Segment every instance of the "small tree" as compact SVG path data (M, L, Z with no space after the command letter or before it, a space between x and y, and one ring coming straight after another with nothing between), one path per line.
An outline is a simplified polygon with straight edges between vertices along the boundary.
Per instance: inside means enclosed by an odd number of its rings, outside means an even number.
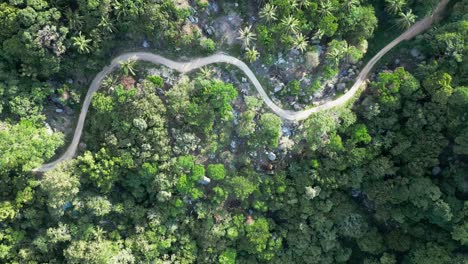
M386 5L385 10L392 14L397 14L401 12L406 3L405 0L385 0Z
M132 57L124 61L120 62L120 68L123 74L126 75L136 75L135 70L136 60L137 59Z
M302 33L298 33L296 36L296 39L294 41L294 46L293 48L300 51L300 52L304 52L307 48L308 44L307 40L303 34Z
M224 165L222 164L209 164L207 168L207 176L214 180L220 180L224 179L226 175L226 171Z
M399 18L396 20L399 27L403 29L407 29L413 25L415 23L417 16L412 13L412 10L409 10L409 11L405 13L401 12L399 14Z
M253 47L251 48L247 48L246 51L246 57L249 62L253 62L257 60L259 55L259 52L255 49L257 48Z
M83 53L88 53L91 51L90 48L91 39L86 39L86 37L81 34L83 33L79 32L78 36L72 37L71 39L73 43L73 46L77 47L79 53L85 54Z
M277 7L268 3L267 3L262 9L259 14L261 18L265 19L268 22L272 22L276 20L277 20L276 13L276 11Z
M286 17L285 17L281 20L281 24L285 29L287 33L294 32L292 33L297 33L299 25L299 20L294 17L295 16L290 15Z
M281 130L281 126L282 122L280 117L270 113L265 113L267 114L262 115L259 122L260 130L258 134L258 138L260 142L266 144L270 147L274 148L278 147Z
M226 249L219 257L219 263L222 264L235 264L236 262L236 256L237 254L235 250L233 249Z
M241 35L237 38L240 39L242 41L242 45L247 48L248 47L249 47L252 41L256 40L256 34L252 32L252 26L250 25L245 27L244 28L239 30L239 35Z
M198 181L202 179L205 175L205 169L203 165L198 165L198 164L194 166L192 170L192 178L194 181Z

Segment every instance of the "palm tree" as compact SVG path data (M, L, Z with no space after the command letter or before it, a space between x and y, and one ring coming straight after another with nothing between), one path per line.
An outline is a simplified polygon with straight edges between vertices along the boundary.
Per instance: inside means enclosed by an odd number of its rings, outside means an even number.
M117 14L117 18L118 20L121 16L126 17L129 13L130 8L128 7L128 3L127 5L125 1L123 4L121 3L117 0L113 1L113 7L115 11L113 11Z
M397 20L397 22L398 26L404 29L407 29L412 26L415 22L417 17L412 12L412 10L409 10L409 11L405 13L401 12L399 13L399 17Z
M75 12L70 9L68 9L65 13L65 17L68 22L68 28L72 29L77 31L81 29L83 25L83 16L82 16L77 12L75 10Z
M102 30L108 33L113 33L115 29L115 28L112 23L109 19L108 17L102 16L101 19L100 24L99 22L98 27L102 28Z
M337 46L335 47L330 47L326 54L326 58L331 61L332 65L338 65L340 61L344 54L344 47Z
M244 48L245 47L249 47L251 42L255 40L256 40L256 34L252 32L251 27L250 25L244 28L239 30L240 37L239 35L238 39L242 40Z
M298 8L299 5L297 1L295 0L289 0L287 1L288 3L289 8L293 10Z
M120 63L120 68L124 74L125 75L135 75L135 72L136 58L133 57L121 62Z
M329 0L321 0L320 2L320 6L318 12L324 16L328 15L332 15L332 13L334 9L333 3Z
M312 38L314 40L319 40L323 37L324 33L321 29L318 29L317 31Z
M287 32L291 32L296 33L298 29L299 25L299 20L294 17L291 15L288 16L283 18L281 21L282 26L286 29Z
M71 38L71 39L73 42L73 46L77 47L79 53L89 53L90 51L90 44L92 40L90 39L86 39L86 37L81 34L83 33L79 32L79 35Z
M262 9L259 14L261 18L265 19L267 22L271 22L277 20L276 13L276 11L277 7L268 3L262 8Z
M296 49L300 51L300 52L304 52L307 49L308 43L305 36L301 33L300 33L296 35L296 39L294 41L294 49Z
M310 0L297 0L297 3L300 8L307 7L309 7L311 4Z
M97 228L92 231L92 233L95 239L100 242L104 236L106 232L102 227L98 226L97 227Z
M211 79L214 73L214 71L211 67L207 66L204 67L200 69L200 73L199 75L204 79Z
M257 60L259 55L259 52L255 49L257 48L253 47L251 48L247 48L246 51L246 57L249 62L253 62Z
M402 9L406 3L405 0L385 0L386 4L386 5L385 9L389 12L393 14L397 14L401 12L402 10Z
M344 0L343 6L345 10L350 11L351 9L359 4L359 0L346 0L345 2Z
M113 75L110 75L108 76L102 81L101 86L105 88L109 89L109 91L112 91L113 89L114 84L115 86L115 79L111 76Z

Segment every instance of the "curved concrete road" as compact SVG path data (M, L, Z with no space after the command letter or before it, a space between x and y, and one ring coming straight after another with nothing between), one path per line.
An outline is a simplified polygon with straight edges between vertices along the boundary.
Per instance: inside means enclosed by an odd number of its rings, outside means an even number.
M418 22L386 46L369 61L359 74L354 84L349 91L339 98L316 107L297 112L283 109L278 106L271 100L250 68L242 61L234 57L223 54L218 54L185 62L179 62L168 59L159 55L145 52L136 52L126 53L119 56L112 60L111 64L98 73L93 80L85 97L72 141L64 154L56 160L41 167L34 170L36 172L45 172L55 168L58 163L73 158L76 152L81 136L86 116L91 102L92 96L99 88L102 80L116 68L120 66L120 63L129 59L134 59L162 65L182 73L187 73L200 68L211 64L226 63L235 66L245 74L254 86L269 108L281 118L289 120L302 120L308 118L311 114L329 109L343 104L353 97L363 84L371 70L380 59L390 50L404 40L408 40L429 28L439 15L445 8L450 0L442 0L437 7L433 14Z

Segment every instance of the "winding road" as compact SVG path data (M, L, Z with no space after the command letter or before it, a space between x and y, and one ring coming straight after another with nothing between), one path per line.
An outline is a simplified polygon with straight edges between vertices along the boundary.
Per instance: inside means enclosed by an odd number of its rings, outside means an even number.
M433 14L416 23L410 28L395 39L381 50L367 63L358 76L352 87L343 95L337 99L312 108L300 111L295 111L285 110L276 105L269 97L251 69L242 61L234 57L224 54L218 54L185 62L177 62L156 54L145 52L132 52L123 54L113 59L110 65L103 68L103 70L96 75L91 84L84 100L72 141L65 152L56 160L50 163L45 164L33 171L38 172L45 172L53 169L61 162L72 158L75 154L82 134L84 123L86 118L93 94L98 90L103 79L123 62L129 59L144 61L165 66L181 73L187 73L205 66L212 64L224 63L232 65L236 67L243 72L254 86L269 108L276 114L284 119L296 121L308 118L311 114L326 110L343 104L353 98L366 79L368 75L377 62L390 50L404 40L408 40L428 29L444 10L450 0L441 0Z

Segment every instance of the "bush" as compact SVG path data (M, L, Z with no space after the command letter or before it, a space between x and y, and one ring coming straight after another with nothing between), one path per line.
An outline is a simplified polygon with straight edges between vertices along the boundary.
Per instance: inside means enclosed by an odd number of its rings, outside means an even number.
M216 46L215 42L211 39L207 38L202 38L204 39L200 39L200 46L202 47L203 51L203 52L208 53L206 54L212 53L216 50Z
M320 63L319 53L318 53L317 49L312 49L314 50L308 51L305 55L305 64L307 68L307 69L311 70L317 67Z
M293 80L288 83L288 85L290 92L291 95L295 96L299 95L301 89L300 82L297 80Z
M202 180L205 175L205 169L203 165L196 165L193 167L192 174L192 179L193 181L197 181Z
M225 178L226 174L226 172L223 164L209 164L207 168L207 173L208 177L214 180L221 180Z
M164 83L163 78L158 75L153 75L146 78L151 82L157 87L162 87Z
M197 0L196 3L197 7L201 9L201 10L205 10L208 6L209 4L208 0Z
M325 67L324 68L324 77L326 80L330 80L330 79L338 74L338 67L335 67L328 65Z
M193 170L192 169L194 165L194 157L190 155L186 155L188 156L182 156L178 157L177 164L181 169L187 172L191 170Z
M308 94L312 95L314 94L322 88L322 84L321 84L320 80L317 80L315 81L309 86L307 90Z

